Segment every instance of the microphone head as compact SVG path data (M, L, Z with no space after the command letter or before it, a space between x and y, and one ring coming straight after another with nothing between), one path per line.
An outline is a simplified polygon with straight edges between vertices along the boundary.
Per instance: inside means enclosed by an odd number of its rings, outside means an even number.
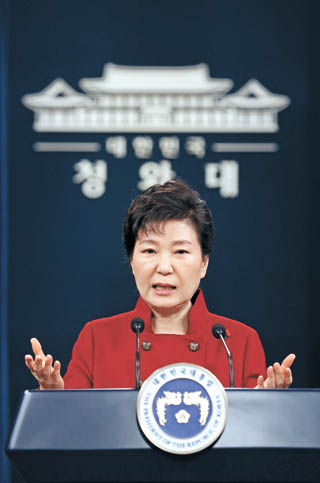
M131 327L132 331L136 333L136 334L141 332L144 330L144 326L145 326L144 322L141 318L137 317L137 318L132 319L131 323Z
M220 339L220 337L221 335L224 339L226 336L226 331L224 326L220 324L215 324L212 328L212 334L213 334L215 338Z

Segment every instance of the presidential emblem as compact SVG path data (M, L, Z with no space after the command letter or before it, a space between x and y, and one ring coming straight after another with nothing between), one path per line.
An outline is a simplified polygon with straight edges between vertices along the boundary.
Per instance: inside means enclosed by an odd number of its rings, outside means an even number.
M221 383L209 370L197 365L186 363L178 363L166 366L155 371L143 384L138 396L137 405L137 415L140 427L146 437L157 447L167 452L179 454L189 454L201 451L215 442L223 431L226 423L227 413L227 402L226 393Z

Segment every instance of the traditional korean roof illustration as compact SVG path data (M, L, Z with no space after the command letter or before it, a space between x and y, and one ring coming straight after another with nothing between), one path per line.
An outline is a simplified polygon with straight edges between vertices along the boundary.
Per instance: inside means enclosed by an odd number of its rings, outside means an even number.
M61 108L88 106L92 104L93 102L87 95L79 93L71 87L61 78L57 78L44 89L40 92L32 94L25 95L22 99L23 104L27 107L32 109L39 108L44 108L48 107Z
M235 93L225 96L222 101L224 106L235 107L247 109L256 109L262 108L275 109L278 111L282 110L290 104L290 99L284 95L273 94L268 90L256 79L251 79L241 88Z
M233 82L229 79L214 79L210 78L208 66L203 63L194 66L172 67L148 67L124 66L107 63L104 67L102 78L83 78L79 83L82 89L90 94L125 93L209 93L224 94L232 88Z
M54 132L173 132L277 132L279 128L277 114L291 103L287 96L272 93L256 79L251 79L235 93L225 94L231 90L233 84L230 79L211 79L208 66L204 63L192 66L178 67L147 67L121 66L109 63L104 66L103 77L80 80L80 85L86 93L77 92L60 77L40 92L26 95L21 99L24 105L35 112L33 127L35 131ZM257 115L257 111L262 111L262 115ZM245 109L246 115L242 116Z

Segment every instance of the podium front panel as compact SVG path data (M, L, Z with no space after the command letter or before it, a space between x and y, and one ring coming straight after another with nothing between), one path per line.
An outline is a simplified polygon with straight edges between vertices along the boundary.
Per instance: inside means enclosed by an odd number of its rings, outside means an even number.
M211 447L197 454L181 456L165 453L154 447L145 439L138 426L136 415L137 390L80 390L58 391L26 391L23 396L18 414L7 445L7 454L27 482L99 482L144 481L193 482L197 481L244 482L301 482L318 482L320 478L320 390L265 390L227 389L228 415L226 428L217 442Z

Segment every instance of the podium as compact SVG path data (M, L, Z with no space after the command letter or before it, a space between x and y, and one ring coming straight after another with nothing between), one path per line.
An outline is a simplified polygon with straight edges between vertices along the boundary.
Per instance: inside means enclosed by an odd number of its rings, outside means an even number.
M226 427L218 441L202 452L190 455L178 455L166 453L152 446L144 437L139 428L136 416L137 390L109 390L26 391L23 395L14 425L8 439L6 453L26 482L44 483L147 482L320 482L320 389L308 390L267 390L227 389L228 407L228 417Z

